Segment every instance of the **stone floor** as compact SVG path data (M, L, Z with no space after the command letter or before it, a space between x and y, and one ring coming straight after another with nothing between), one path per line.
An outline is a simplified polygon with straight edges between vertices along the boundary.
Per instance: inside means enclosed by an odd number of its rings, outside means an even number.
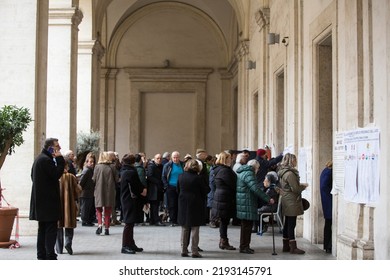
M145 260L187 260L192 258L182 258L180 255L180 243L181 227L140 225L135 227L135 239L138 246L144 248L144 252L133 255L125 255L120 253L121 248L123 225L110 227L110 236L98 235L95 234L96 227L82 227L80 222L75 230L73 244L73 255L65 253L58 256L58 260L124 260L128 259ZM282 253L282 236L275 227L275 255L273 250L272 233L271 227L267 232L260 236L255 233L252 234L251 246L255 251L254 255L239 253L239 250L231 251L227 251L219 249L219 230L215 228L211 228L203 225L200 229L200 241L199 246L205 251L201 253L204 259L211 260L334 260L335 257L322 251L319 245L310 244L307 240L300 238L297 239L298 246L307 252L303 255L294 255L287 253ZM19 239L20 248L14 249L0 249L0 260L36 260L36 236L21 236ZM240 230L240 226L229 226L228 231L229 238L231 245L238 247L239 243Z

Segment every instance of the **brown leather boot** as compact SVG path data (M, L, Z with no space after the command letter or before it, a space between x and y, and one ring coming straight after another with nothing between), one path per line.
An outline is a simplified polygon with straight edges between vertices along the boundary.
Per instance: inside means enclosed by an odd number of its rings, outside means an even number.
M289 239L287 238L283 238L283 248L282 252L290 252L290 250Z
M228 239L221 238L220 240L219 247L220 249L225 250L236 250L236 248L230 245Z
M301 250L302 249L297 248L296 241L294 240L290 240L289 243L290 249L290 253L293 254L305 254L305 251Z

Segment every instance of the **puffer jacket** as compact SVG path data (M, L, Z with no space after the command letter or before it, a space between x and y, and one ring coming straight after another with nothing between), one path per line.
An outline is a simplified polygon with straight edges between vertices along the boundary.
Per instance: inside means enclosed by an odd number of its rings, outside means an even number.
M214 171L215 175L214 179L216 188L214 194L212 208L212 212L213 216L221 218L230 218L235 216L236 206L235 208L236 198L236 189L237 177L235 173L229 166L221 165L217 165Z
M236 200L237 218L245 220L258 220L257 207L257 198L259 197L267 203L269 202L270 198L257 186L257 182L254 171L252 167L253 166L243 165L237 169L237 189Z
M299 182L299 175L298 171L294 168L288 167L282 167L278 172L278 176L280 179L281 190L282 210L284 216L295 216L302 215L304 212L302 204L302 200L301 193L305 188Z

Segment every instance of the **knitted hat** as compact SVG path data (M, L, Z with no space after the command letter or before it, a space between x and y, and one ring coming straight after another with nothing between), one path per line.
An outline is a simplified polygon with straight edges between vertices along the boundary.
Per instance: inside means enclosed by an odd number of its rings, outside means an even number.
M262 149L258 149L257 152L257 156L261 157L265 155L266 154L266 150Z

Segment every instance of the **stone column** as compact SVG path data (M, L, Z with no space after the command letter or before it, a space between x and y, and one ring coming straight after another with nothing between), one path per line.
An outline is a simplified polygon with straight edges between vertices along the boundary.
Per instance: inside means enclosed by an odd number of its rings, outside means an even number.
M89 132L91 128L92 119L92 101L93 103L92 94L92 71L93 49L95 42L92 40L88 41L83 41L78 43L78 68L77 91L77 132L83 131L84 132Z
M235 125L235 111L234 92L231 87L231 80L233 76L227 69L220 69L219 72L222 85L221 106L221 137L220 150L233 149L237 144L234 137L231 135L237 135L237 129Z
M101 149L105 151L115 151L115 106L116 84L116 76L118 72L118 69L110 68L103 68L101 75L101 85L100 104L99 103L100 110L100 130L102 138L102 143L100 143Z
M92 51L93 55L92 56L92 70L91 93L91 129L95 131L101 131L100 122L100 93L101 73L101 69L102 59L105 53L105 49L98 38L95 42Z
M276 135L272 128L272 125L275 121L272 116L274 111L272 109L274 106L274 99L270 92L269 82L270 80L269 48L266 38L270 30L270 8L261 8L255 15L256 22L259 27L260 45L259 52L260 58L256 66L256 67L261 74L258 93L259 111L259 116L255 116L263 120L258 122L258 135L254 136L259 138L257 143L272 144L274 139L271 135ZM253 147L257 149L258 147Z
M238 82L238 90L239 88L237 103L238 126L237 137L237 148L241 149L248 146L249 141L248 136L248 112L249 108L248 104L248 100L249 74L246 68L245 62L248 60L249 48L249 41L242 41L239 46L236 52L237 59L239 64L238 67L239 71Z
M78 26L81 21L83 16L81 12L76 8L66 5L59 7L58 2L54 8L51 4L56 1L51 1L49 6L48 59L47 113L47 137L58 137L63 150L71 149L75 149L76 141L77 121L77 54Z

